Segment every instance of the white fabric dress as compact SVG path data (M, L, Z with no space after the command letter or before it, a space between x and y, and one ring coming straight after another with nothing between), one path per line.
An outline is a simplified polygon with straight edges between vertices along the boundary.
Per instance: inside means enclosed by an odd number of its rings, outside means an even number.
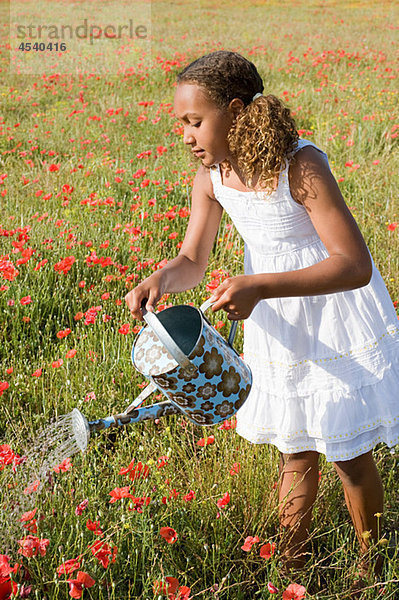
M349 460L370 450L381 441L392 447L399 442L399 322L389 294L379 272L373 263L372 277L368 285L354 290L316 296L277 298L260 301L244 324L244 359L252 370L253 384L249 397L237 414L237 433L253 443L274 443L284 454L312 450L325 454L327 461ZM310 266L328 257L328 252L319 237L305 208L292 198L289 187L288 163L279 178L278 188L270 194L258 192L241 192L223 185L219 165L210 170L215 197L227 212L245 243L244 273L248 274L291 271ZM297 150L313 143L306 140L299 140Z

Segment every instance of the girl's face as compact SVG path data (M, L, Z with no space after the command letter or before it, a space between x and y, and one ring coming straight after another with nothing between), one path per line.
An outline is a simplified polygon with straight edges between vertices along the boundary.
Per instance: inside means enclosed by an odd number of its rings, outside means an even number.
M179 83L175 95L174 108L177 118L182 122L184 129L183 139L184 143L190 146L194 155L201 159L203 165L209 167L222 162L229 157L229 152L227 140L227 135L238 109L236 103L232 102L227 109L221 109L210 99L202 88L194 83Z

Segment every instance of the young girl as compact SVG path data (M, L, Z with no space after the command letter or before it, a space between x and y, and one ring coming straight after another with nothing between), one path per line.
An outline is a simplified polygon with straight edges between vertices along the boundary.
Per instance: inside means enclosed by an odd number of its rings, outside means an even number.
M363 555L377 538L378 520L383 510L383 487L371 451L382 440L391 447L399 442L399 338L398 319L386 288L329 168L327 156L312 143L298 138L296 127L288 109L273 95L263 95L264 85L254 65L236 52L216 51L195 61L178 74L174 109L184 128L184 141L201 163L194 179L191 216L180 253L161 270L155 272L127 294L126 301L134 318L142 319L141 302L147 298L146 310L153 310L164 292L176 293L195 287L203 278L223 211L227 211L245 243L244 275L228 278L213 292L213 311L226 310L229 320L244 320L244 357L253 372L253 385L249 396L237 415L237 432L252 443L273 443L281 452L279 500L280 524L286 535L284 553L288 566L301 566L318 486L318 459L321 452L332 462L343 484L345 496Z

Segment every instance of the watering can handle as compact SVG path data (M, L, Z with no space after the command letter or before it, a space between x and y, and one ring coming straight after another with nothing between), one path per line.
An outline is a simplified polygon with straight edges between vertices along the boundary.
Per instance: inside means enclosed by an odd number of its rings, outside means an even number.
M146 311L145 306L146 300L144 300L141 305L142 314L145 321L178 364L191 376L197 372L197 367L189 359L179 347L167 331L155 313Z
M235 337L238 324L238 321L233 321L231 325L230 331L229 333L228 342L229 346L233 348L233 344ZM200 309L203 313L215 303L209 299L209 297L200 307Z

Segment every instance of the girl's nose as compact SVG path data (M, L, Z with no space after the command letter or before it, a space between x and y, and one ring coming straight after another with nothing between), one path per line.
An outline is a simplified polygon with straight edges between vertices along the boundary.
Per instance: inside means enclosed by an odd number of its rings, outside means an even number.
M195 141L195 139L191 131L185 129L183 133L183 142L186 144L192 145Z

